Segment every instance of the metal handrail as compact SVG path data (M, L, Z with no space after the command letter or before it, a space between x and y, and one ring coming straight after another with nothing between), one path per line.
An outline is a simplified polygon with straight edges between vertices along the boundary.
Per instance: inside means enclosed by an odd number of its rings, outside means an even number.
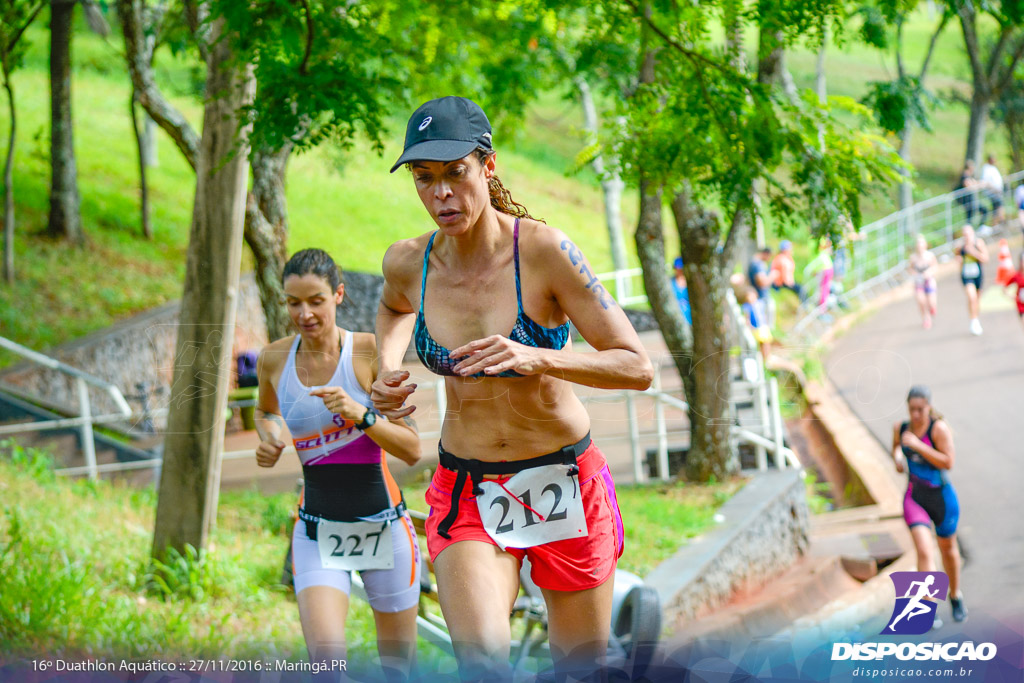
M0 427L0 434L51 429L72 426L79 426L89 479L98 479L93 424L99 420L92 416L91 407L87 385L92 385L106 392L112 399L120 412L120 420L131 416L132 410L119 389L112 384L48 356L32 350L4 337L0 337L0 347L27 359L32 362L73 377L76 385L80 417L36 422Z
M102 379L66 364L53 358L23 346L9 339L0 336L0 347L23 357L37 364L82 380L108 393L119 410L126 414L131 414L131 409L118 387Z

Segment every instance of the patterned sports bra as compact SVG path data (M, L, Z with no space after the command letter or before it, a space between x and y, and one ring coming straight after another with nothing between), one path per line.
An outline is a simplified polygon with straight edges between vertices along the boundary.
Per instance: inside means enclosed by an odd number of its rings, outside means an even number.
M518 243L519 219L517 218L514 225L513 244L518 315L515 324L507 338L515 342L536 348L561 349L566 344L569 334L569 324L565 323L554 328L545 327L537 323L527 316L523 308L521 291ZM461 359L451 359L450 350L436 343L431 336L426 326L424 314L424 304L426 288L426 280L430 254L437 231L430 236L424 255L422 274L420 305L414 328L414 338L417 354L424 365L435 374L446 376L454 376L452 369ZM520 373L510 370L492 376L501 377L521 377ZM472 377L492 377L481 372Z

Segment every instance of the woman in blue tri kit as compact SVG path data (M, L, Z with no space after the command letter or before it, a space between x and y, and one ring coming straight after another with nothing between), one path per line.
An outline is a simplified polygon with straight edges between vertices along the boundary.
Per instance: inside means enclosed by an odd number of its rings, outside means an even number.
M438 230L391 245L383 261L385 285L376 324L381 368L371 396L383 415L400 419L416 409L404 403L415 389L399 366L412 336L421 362L444 379L447 403L439 448L441 461L428 491L427 540L437 579L440 602L464 679L506 678L511 637L508 618L519 589L518 575L524 556L530 559L532 580L542 589L548 610L549 640L557 670L593 665L607 647L612 603L612 577L624 544L613 484L604 457L590 438L590 420L572 385L645 390L654 372L635 330L593 273L582 253L562 232L532 218L523 206L514 202L496 176L490 125L483 111L471 100L446 96L420 106L408 123L404 152L392 170L407 164L419 197ZM570 320L596 353L573 353L568 335Z
M918 385L910 389L907 399L910 420L894 425L892 453L898 472L908 471L908 486L903 505L905 521L910 529L917 553L917 567L920 572L936 571L931 536L933 524L945 571L949 579L949 593L954 621L966 620L967 613L960 588L961 557L956 537L960 511L957 496L947 474L954 464L955 452L951 428L931 407L931 391L926 386Z
M359 570L375 617L380 661L389 679L407 679L415 656L417 606L419 597L419 548L399 490L388 470L384 450L412 465L420 458L420 441L412 421L379 419L371 407L368 391L376 374L376 348L374 335L343 330L335 324L335 311L345 295L337 266L325 251L311 249L297 252L284 267L283 284L289 315L299 333L274 342L263 349L258 362L259 388L256 424L261 441L256 452L257 464L267 468L275 465L285 447L280 437L286 423L302 465L305 487L292 542L294 584L304 636L311 660L322 663L345 658L345 628L352 571Z

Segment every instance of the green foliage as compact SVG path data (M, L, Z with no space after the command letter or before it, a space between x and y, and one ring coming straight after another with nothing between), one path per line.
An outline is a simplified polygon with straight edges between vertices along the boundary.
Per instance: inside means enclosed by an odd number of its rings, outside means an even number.
M49 451L33 447L23 447L15 439L6 439L0 442L0 459L7 459L14 467L19 467L40 483L52 483L56 476L53 471L54 461L53 455Z
M873 109L877 122L882 129L894 134L900 134L910 125L918 126L927 131L931 132L926 106L935 102L935 98L923 88L918 78L911 76L904 76L887 82L875 82L871 84L871 89L864 99L864 103Z
M830 495L831 489L829 484L818 480L817 473L813 470L804 470L804 480L808 507L811 514L820 514L831 511L835 507Z
M220 582L214 564L210 562L205 554L201 555L191 544L186 544L184 554L173 548L168 548L165 558L166 562L152 558L146 571L144 581L148 591L164 600L181 599L196 601L202 601L213 595L214 591Z
M86 597L81 588L87 577L87 568L80 562L69 557L66 553L39 540L37 521L21 514L17 508L5 505L3 509L3 526L0 530L0 595L5 596L0 602L0 642L5 643L5 649L17 650L30 644L32 639L51 639L58 642L66 638L71 625L64 622L64 614L81 610ZM41 581L35 573L40 569L46 580ZM24 561L31 556L32 562Z
M865 43L879 49L885 49L889 48L888 23L886 18L876 5L866 5L858 8L857 12L861 17L863 22L860 31L860 38Z
M24 39L25 31L38 15L40 11L47 3L41 0L0 0L0 76L2 76L2 83L7 84L12 73L21 66L28 46Z
M754 210L748 199L756 182L767 182L767 209L778 223L808 223L823 233L838 233L847 218L860 223L860 197L896 179L901 166L894 151L881 136L869 134L870 110L836 98L821 106L809 90L794 100L722 51L712 31L715 15L706 4L669 8L655 2L649 23L640 18L639 3L628 3L634 10L611 15L610 27L589 33L588 42L611 41L632 52L632 59L584 63L637 78L644 40L656 54L653 82L640 84L622 103L620 113L628 120L626 134L605 142L620 157L625 177L637 184L639 169L648 181L672 191L686 183L691 187L696 202L724 208L727 227L734 212ZM738 32L755 32L760 36L759 59L766 60L773 49L790 47L844 15L841 2L756 4L757 11L734 12ZM583 48L589 55L616 54L604 48ZM725 11L726 2L716 6Z
M253 123L252 148L277 149L290 140L302 151L329 141L346 148L361 131L379 154L382 150L387 116L408 114L423 100L454 93L476 99L494 120L521 118L525 105L551 83L551 47L558 23L556 13L539 2L498 3L450 2L439 12L436 5L426 0L395 2L357 3L328 0L297 3L286 0L261 0L255 3L217 2L210 17L223 16L240 62L253 64L258 87L257 96L245 118Z

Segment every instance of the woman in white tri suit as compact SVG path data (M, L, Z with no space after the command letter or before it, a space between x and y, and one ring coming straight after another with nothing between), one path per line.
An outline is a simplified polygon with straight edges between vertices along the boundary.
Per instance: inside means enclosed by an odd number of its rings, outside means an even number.
M294 254L283 270L283 285L290 318L300 333L273 342L262 350L257 366L260 388L255 422L261 441L256 452L258 465L272 468L285 447L280 437L286 423L302 465L305 487L293 538L294 583L303 631L312 662L345 659L345 628L352 571L359 570L374 614L381 663L388 678L408 678L415 652L420 559L415 532L398 488L387 467L385 451L412 465L420 459L420 441L412 421L377 418L367 393L377 373L376 346L374 334L349 332L336 326L335 313L345 294L338 269L326 251L309 249Z

